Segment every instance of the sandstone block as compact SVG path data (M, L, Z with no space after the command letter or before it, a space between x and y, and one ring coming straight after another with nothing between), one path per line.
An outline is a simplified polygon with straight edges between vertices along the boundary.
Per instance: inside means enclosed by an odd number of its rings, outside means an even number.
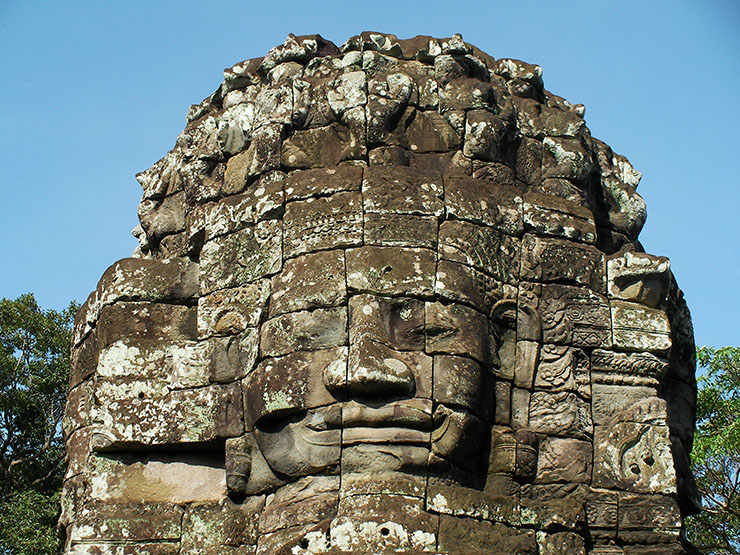
M664 353L671 348L670 325L666 313L661 310L647 308L639 305L617 301L611 301L611 314L613 330L614 346L623 350L638 351L644 351Z
M311 311L302 311L289 313L277 316L266 321L260 328L261 339L260 346L260 351L263 356L278 356L300 350L316 350L347 344L347 307L338 308L318 309Z
M249 327L255 327L259 325L266 310L270 292L270 282L266 280L261 280L246 286L220 290L199 298L197 316L199 337L204 338L214 335L229 335L241 333Z
M205 243L201 252L200 277L200 293L204 295L218 289L243 285L269 276L279 271L282 263L282 224L276 221L264 221L231 234L216 238Z
M272 293L270 297L270 315L274 316L286 312L324 307L329 307L344 303L347 297L346 288L344 252L339 250L333 250L308 254L286 261L280 274L272 277Z
M502 282L511 283L518 278L520 247L518 240L492 228L483 227L470 222L447 220L440 225L439 234L439 255L440 259L466 264L487 274Z
M162 260L151 260L135 258L127 258L119 261L106 270L98 284L98 301L101 306L123 301L180 302L190 302L197 296L198 286L198 265L185 258Z
M521 278L531 281L567 283L575 285L586 286L598 293L605 294L604 261L604 255L595 247L558 239L543 238L527 234L522 243L522 259Z
M585 243L596 243L596 230L593 213L587 208L552 196L539 193L526 193L523 199L523 218L525 230L531 230L535 233L542 235L564 238Z
M589 399L591 395L589 364L589 358L581 349L552 345L543 345L539 353L539 362L534 383L536 388L557 391L571 391L576 393L584 399Z
M595 486L647 493L660 493L668 495L676 492L676 476L671 453L668 428L664 426L634 422L612 422L608 427L596 426L594 438L594 473L593 482Z
M529 423L532 429L541 433L578 438L588 438L594 431L588 404L571 392L565 392L553 393L536 391L532 394L530 402Z
M351 166L341 166L334 168L320 168L294 172L287 179L285 185L285 197L287 201L300 200L312 197L328 196L339 192L360 190L362 181L362 168Z
M350 341L354 342L363 339L368 339L399 350L423 350L425 345L425 324L424 303L420 300L408 298L390 298L364 294L352 296L349 302L350 318Z
M445 208L442 198L444 194L443 182L441 177L438 173L407 168L376 166L371 166L364 170L362 191L365 212L370 213L391 214L411 214L440 216Z
M482 160L493 161L501 161L503 157L502 144L508 127L507 123L499 117L486 110L472 110L466 113L465 141L463 151L466 156Z
M438 228L437 219L433 216L382 214L369 213L365 215L364 232L365 244L370 245L404 247L435 248Z
M543 483L559 482L578 483L590 483L591 473L593 453L591 442L567 438L546 437L539 447L536 482Z
M261 417L278 413L289 413L331 404L336 401L326 389L323 382L322 375L337 372L341 375L346 374L347 362L347 347L337 347L324 350L296 352L277 358L263 360L247 378L244 385L244 400L247 417L247 424L250 429Z
M340 192L330 196L291 202L287 203L284 219L285 256L289 257L313 251L346 246L356 246L362 243L362 200L360 192Z
M639 303L655 308L664 300L668 287L670 267L670 263L666 257L658 257L644 253L635 253L627 251L611 257L607 260L608 288L611 297Z
M436 260L435 253L427 249L367 246L367 247L346 250L347 272L347 284L350 290L379 294L397 295L402 294L428 297L432 295Z

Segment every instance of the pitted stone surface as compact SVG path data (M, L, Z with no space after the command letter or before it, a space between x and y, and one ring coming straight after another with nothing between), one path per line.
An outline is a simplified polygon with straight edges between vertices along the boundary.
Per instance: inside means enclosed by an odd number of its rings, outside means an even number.
M218 91L188 111L186 127L169 153L137 177L143 189L135 254L110 266L78 314L74 331L69 398L63 424L68 454L60 525L67 535L65 553L251 554L382 553L501 553L530 554L681 553L682 516L696 510L696 494L688 468L694 421L694 342L689 313L666 258L645 254L637 238L646 218L645 203L635 191L641 176L626 159L589 134L582 107L545 90L541 67L512 59L495 59L455 36L443 39L364 32L338 47L318 35L291 36L264 56L227 68Z

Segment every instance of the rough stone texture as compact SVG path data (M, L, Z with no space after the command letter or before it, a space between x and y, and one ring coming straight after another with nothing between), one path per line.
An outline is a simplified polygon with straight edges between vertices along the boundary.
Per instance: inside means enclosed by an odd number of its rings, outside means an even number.
M635 189L641 176L626 159L589 135L582 107L544 90L541 67L510 59L495 60L460 38L398 37L366 31L338 47L317 35L289 38L264 56L227 68L219 90L188 111L186 127L169 154L137 177L143 188L137 252L109 268L76 317L68 407L63 422L68 454L60 527L66 535L66 553L246 554L377 553L489 553L540 554L681 553L682 516L696 510L696 493L687 463L693 436L695 394L693 334L688 310L666 259L644 253L637 237L647 212Z

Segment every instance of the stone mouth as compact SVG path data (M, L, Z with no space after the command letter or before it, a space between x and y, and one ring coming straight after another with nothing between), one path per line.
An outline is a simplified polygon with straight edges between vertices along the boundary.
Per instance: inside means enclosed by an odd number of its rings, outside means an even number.
M352 429L365 429L379 433L378 429L403 430L427 433L431 431L433 426L432 413L432 404L430 400L422 399L411 399L384 404L376 407L352 401L345 403L342 408L342 426L345 431L345 435L353 435Z
M356 427L344 428L341 441L344 446L360 444L381 444L430 445L431 437L431 432L407 428L385 426L387 427Z

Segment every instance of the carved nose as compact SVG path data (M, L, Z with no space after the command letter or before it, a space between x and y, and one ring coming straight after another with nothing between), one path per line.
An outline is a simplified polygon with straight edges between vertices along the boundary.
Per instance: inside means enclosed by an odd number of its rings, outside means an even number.
M325 375L325 382L328 389L334 393L342 392L351 398L378 399L393 397L412 397L415 392L415 382L414 373L402 359L397 352L384 345L368 339L355 342L350 348L347 373L343 381L339 375L329 376Z

